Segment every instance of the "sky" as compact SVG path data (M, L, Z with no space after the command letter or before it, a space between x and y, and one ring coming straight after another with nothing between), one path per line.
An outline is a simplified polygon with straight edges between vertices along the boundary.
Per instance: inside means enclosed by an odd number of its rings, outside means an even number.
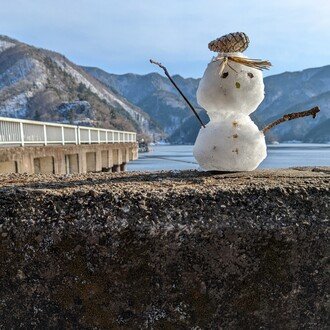
M0 33L32 45L56 51L63 54L76 64L98 67L106 71L119 74L130 73L146 74L160 69L151 65L148 60L152 58L163 63L172 74L179 74L185 77L201 77L207 64L215 53L210 52L207 46L210 41L227 33L239 31L245 32L250 37L250 46L245 52L248 57L271 60L273 66L266 75L275 74L287 71L296 71L330 64L330 0L195 0L15 0L0 0Z

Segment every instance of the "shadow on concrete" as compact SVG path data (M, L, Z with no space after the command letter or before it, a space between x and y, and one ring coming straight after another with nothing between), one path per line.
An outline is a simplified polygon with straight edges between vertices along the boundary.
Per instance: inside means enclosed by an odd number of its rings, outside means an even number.
M55 189L72 188L81 186L96 186L106 184L111 188L111 184L122 183L139 183L146 182L150 183L154 182L158 184L163 181L169 181L173 183L177 182L196 183L202 183L205 178L211 177L218 180L240 176L247 172L225 172L215 171L205 172L194 170L187 170L185 171L172 171L150 172L127 172L118 174L112 173L95 173L71 175L57 175L48 177L45 182L43 178L39 178L43 181L35 182L27 182L34 176L25 178L25 180L13 180L12 184L0 186L0 191L4 189ZM79 179L82 176L86 177Z

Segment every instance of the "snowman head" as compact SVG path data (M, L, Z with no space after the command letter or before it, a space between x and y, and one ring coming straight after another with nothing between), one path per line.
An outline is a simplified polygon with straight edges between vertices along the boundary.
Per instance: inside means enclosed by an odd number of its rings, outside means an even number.
M207 112L211 119L215 119L224 115L229 112L235 112L248 115L255 111L264 98L264 84L261 69L267 68L271 65L268 61L252 60L243 55L242 52L247 48L249 41L248 37L243 33L232 33L209 43L209 49L219 52L218 56L213 59L208 65L203 77L200 82L197 92L197 101Z

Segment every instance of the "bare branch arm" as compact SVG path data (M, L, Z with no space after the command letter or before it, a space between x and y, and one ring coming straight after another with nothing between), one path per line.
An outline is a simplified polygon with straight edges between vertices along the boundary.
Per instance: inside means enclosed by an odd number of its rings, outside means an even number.
M183 93L176 84L172 78L164 65L163 65L159 62L153 61L155 60L150 59L150 63L154 64L158 66L163 69L165 74L169 79L174 86L178 91L182 97L183 97L186 102L197 118L201 125L201 126L205 128L205 126L199 115L195 109Z
M262 129L262 132L265 133L271 129L275 126L282 123L286 121L290 121L291 120L308 116L313 116L311 117L315 118L317 113L321 111L320 110L318 106L316 106L309 110L301 112L298 112L287 114L268 125Z

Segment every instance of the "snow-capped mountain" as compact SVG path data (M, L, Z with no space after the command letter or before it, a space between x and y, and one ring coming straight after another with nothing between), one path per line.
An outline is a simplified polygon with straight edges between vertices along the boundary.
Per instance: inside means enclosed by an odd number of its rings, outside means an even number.
M330 142L330 65L322 67L308 69L298 72L286 72L281 74L270 76L265 78L265 98L264 100L253 115L262 127L287 113L307 110L316 105L320 107L321 111L315 119L309 118L298 119L278 126L270 131L269 138L279 141L284 141L297 140L307 142Z
M199 127L197 120L191 116L191 112L167 78L157 73L142 75L131 74L117 75L108 73L97 68L86 67L82 68L76 65L60 54L50 51L33 47L5 36L0 36L0 116L35 119L40 120L65 122L137 131L143 133L160 135L163 130L173 143L194 143ZM279 125L267 134L267 139L280 141L299 140L306 142L330 142L330 66L323 67L309 69L299 72L289 72L265 78L265 99L252 116L256 123L261 127L286 113L305 110L318 104L321 110L316 119L306 118ZM205 122L209 119L197 103L196 95L199 79L187 78L176 75L173 78L186 95L201 113Z
M298 72L287 72L265 78L265 98L257 110L252 116L260 128L287 113L306 110L317 104L322 110L314 120L310 117L296 120L278 126L272 130L267 135L268 140L286 141L293 140L298 140L306 142L330 142L330 66L308 69ZM199 129L199 124L171 84L167 78L155 73L144 75L127 74L123 75L109 74L97 68L83 68L89 73L145 111L169 134L169 139L174 143L194 143ZM196 95L199 79L185 78L175 74L174 79L193 104L197 107ZM204 122L208 121L207 115L202 111Z
M96 126L129 130L134 130L148 134L160 131L151 118L137 106L130 103L124 97L109 89L99 81L92 77L79 67L60 54L28 45L4 36L0 36L0 116L75 123Z
M110 74L98 68L84 67L84 70L110 88L117 92L142 109L151 116L168 135L172 134L191 114L191 112L185 102L173 87L169 80L157 73L151 73L146 75L128 74L120 75ZM185 79L176 74L173 78L186 95L192 102L197 107L196 96L196 91L199 79Z

